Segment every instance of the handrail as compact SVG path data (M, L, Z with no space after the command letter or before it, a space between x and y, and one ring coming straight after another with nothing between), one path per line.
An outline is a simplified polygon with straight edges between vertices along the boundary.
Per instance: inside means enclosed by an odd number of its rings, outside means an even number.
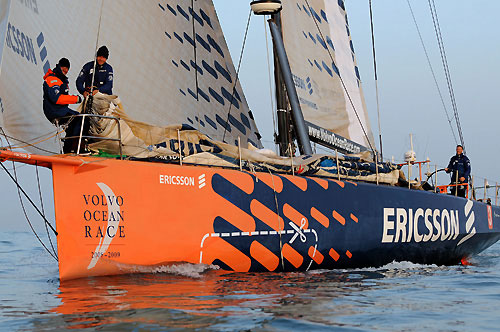
M458 186L465 186L466 188L466 196L465 198L469 199L469 184L467 183L457 183L453 184L450 184L446 185L436 186L436 187L439 191L439 193L447 193L449 187L457 187L455 190L455 196L457 196L458 188Z
M448 188L463 186L467 187L466 188L466 198L476 200L490 204L493 204L493 196L487 193L487 189L495 188L494 198L494 204L498 206L499 204L500 186L497 181L494 185L490 185L486 178L483 186L474 186L474 177L472 176L472 183L453 183L445 185L437 185L438 180L437 177L437 173L445 170L444 168L438 169L436 164L434 172L429 171L425 174L428 178L423 182L427 182L433 177L435 177L434 190L437 193L448 193ZM421 162L399 163L395 165L402 166L412 166L416 164L421 165L429 162L428 160ZM476 193L477 189L484 189L483 198L477 198ZM458 190L455 190L455 197L458 193ZM458 178L457 180L454 182L458 182ZM422 180L420 181L422 184Z
M102 140L115 141L119 142L120 160L123 160L123 156L121 134L120 119L116 117L96 114L78 114L70 116L61 117L57 119L71 118L70 119L77 117L82 117L82 121L79 136L72 136L61 138L61 140L71 139L78 138L78 145L76 153L78 155L80 154L80 150L82 139L83 138L98 140ZM83 130L86 116L87 117L105 119L109 119L116 122L118 126L118 132L119 138L110 138L95 136L83 135ZM55 125L59 127L58 123Z
M422 164L430 164L430 160L428 159L424 161L410 161L403 163L396 164L396 165L401 167L404 166L412 166L416 164L418 164L419 170L419 178L421 183L422 181Z

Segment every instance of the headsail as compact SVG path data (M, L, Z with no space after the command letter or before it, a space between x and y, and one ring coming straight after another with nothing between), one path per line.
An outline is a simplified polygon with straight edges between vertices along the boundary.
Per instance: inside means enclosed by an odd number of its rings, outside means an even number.
M10 5L10 0L6 0L8 1L4 1L0 2L0 65L1 63L1 59L2 57L5 40L7 22L8 18L8 9Z
M296 86L305 120L313 124L313 131L318 130L318 135L323 135L318 127L324 128L336 134L340 135L365 147L373 146L373 137L364 99L360 78L350 34L343 0L293 0L283 2L282 21L283 36ZM361 124L357 117L356 112L361 120Z
M188 125L213 138L232 144L240 137L243 145L249 142L260 148L260 137L239 82L236 82L236 73L212 1L145 1L95 0L89 1L46 0L42 1L12 1L5 30L6 42L0 76L0 96L3 102L3 126L10 135L28 142L42 141L56 132L54 126L47 121L42 112L42 78L47 69L53 67L61 57L68 57L72 63L69 76L71 93L76 94L75 81L81 67L93 58L96 45L106 45L110 51L109 63L113 66L115 77L113 92L119 95L132 118L159 126L178 124ZM56 139L48 139L40 145L53 152L59 151Z
M8 15L10 4L10 0L6 0L8 1L4 1L0 2L0 71L1 73L1 69L2 57L4 49L6 33L7 22L8 20ZM2 100L0 95L0 127L2 127L2 123L3 105Z

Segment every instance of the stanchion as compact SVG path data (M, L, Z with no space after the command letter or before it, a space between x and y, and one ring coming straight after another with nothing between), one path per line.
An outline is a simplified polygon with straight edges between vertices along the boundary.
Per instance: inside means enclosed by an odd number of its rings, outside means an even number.
M335 152L336 157L337 171L338 179L340 182L341 178L340 173L340 168L338 155L338 151L336 149Z
M242 160L241 147L241 143L240 145L241 141L240 136L238 136L238 145L239 161L239 167L241 172L242 170Z
M182 154L181 147L180 132L181 131L177 130L178 138L178 145L179 155L180 165L182 166L183 162L182 164Z

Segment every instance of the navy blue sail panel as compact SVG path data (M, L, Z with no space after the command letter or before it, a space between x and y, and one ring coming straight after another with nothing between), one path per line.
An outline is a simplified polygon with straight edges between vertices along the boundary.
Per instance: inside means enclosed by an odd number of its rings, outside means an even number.
M172 90L177 93L173 96L178 102L179 107L171 111L178 112L177 117L179 123L189 123L195 128L214 139L219 140L232 144L240 137L242 143L245 147L249 142L261 148L260 136L250 111L240 84L236 79L235 69L226 44L212 1L193 2L188 0L157 4L158 11L162 13L162 24L164 28L163 43L166 52L170 57L170 69L174 73L171 84Z
M366 109L353 47L348 27L346 12L342 1L310 0L306 2L297 0L283 2L282 21L285 45L289 59L292 72L305 120L316 125L364 146L369 146L368 141L374 141ZM368 140L364 134L365 130L368 134Z

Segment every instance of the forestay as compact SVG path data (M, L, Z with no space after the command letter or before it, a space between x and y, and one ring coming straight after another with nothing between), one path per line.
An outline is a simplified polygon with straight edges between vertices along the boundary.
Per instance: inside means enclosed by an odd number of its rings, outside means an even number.
M370 146L366 135L373 147L373 137L364 99L364 97L344 5L342 0L294 0L283 2L282 25L284 41L301 106L305 120L342 136L366 147ZM359 116L361 124L356 115L356 111Z
M58 0L33 0L29 1L2 1L0 5L0 35L5 37L0 77L0 96L3 107L2 117L4 130L10 135L54 152L59 151L59 144L55 136L56 129L42 114L42 77L47 70L54 67L60 57L66 57L71 61L70 78L70 93L77 94L75 80L82 66L93 59L96 45L106 45L110 51L109 63L113 66L115 79L113 91L126 99L126 107L130 116L135 119L158 126L164 126L177 124L190 126L215 139L235 145L239 136L245 147L248 142L261 147L260 137L239 82L236 82L236 73L212 1L193 1L189 0L173 1L92 0L82 1ZM37 149L28 149L38 153L44 153Z

